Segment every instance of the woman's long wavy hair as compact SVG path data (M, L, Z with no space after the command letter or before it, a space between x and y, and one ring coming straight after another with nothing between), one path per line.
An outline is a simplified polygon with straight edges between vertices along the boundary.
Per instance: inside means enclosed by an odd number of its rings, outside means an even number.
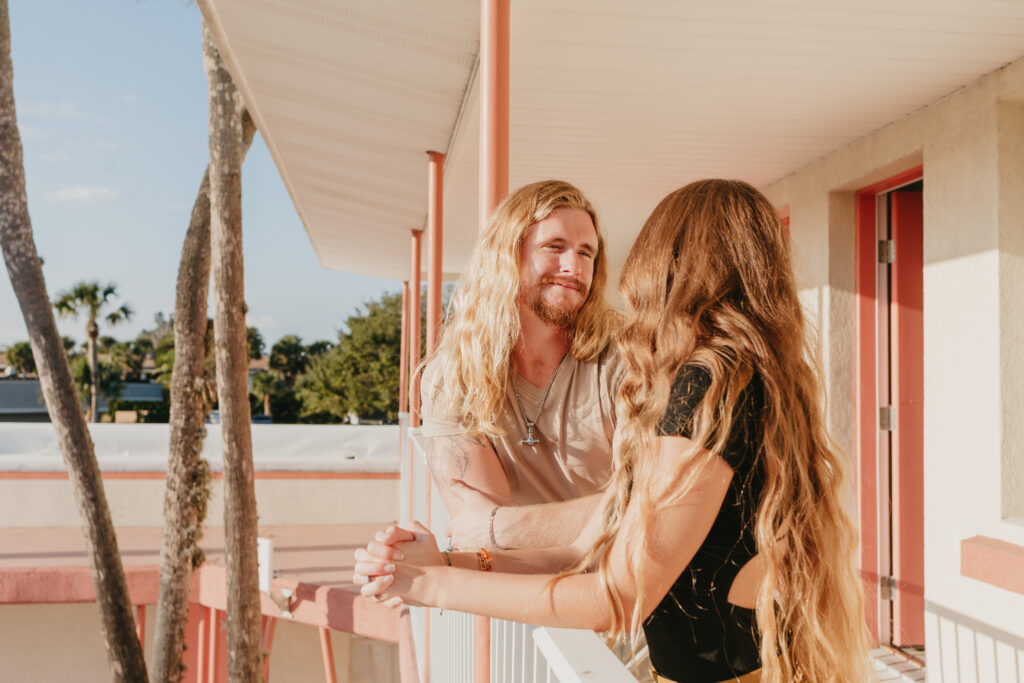
M608 504L602 536L585 562L598 560L606 592L615 615L613 630L620 633L629 622L637 632L643 619L643 552L627 552L640 593L629 621L608 570L608 553L629 502L640 505L639 529L628 528L630 549L644 546L655 508L683 497L713 453L722 451L728 437L737 401L756 371L763 382L764 405L759 420L763 438L758 454L766 479L756 513L755 534L757 550L767 568L756 598L756 617L761 636L762 680L774 683L799 679L809 682L868 680L866 632L861 582L854 566L857 534L844 506L847 494L846 464L826 434L820 376L812 362L792 269L788 240L770 203L753 187L741 181L703 180L667 195L649 217L624 266L620 288L628 305L626 325L618 338L624 369L616 404L619 433L614 453L613 496ZM693 451L674 472L652 471L649 454L657 447L657 426L667 404L673 379L685 363L701 364L711 373L711 386L693 415Z
M608 344L619 317L606 303L607 259L598 217L592 205L578 189L565 181L547 180L523 186L509 194L494 212L467 270L463 274L449 305L441 339L432 361L433 386L444 414L456 419L471 432L491 437L503 436L495 418L501 413L513 348L520 334L518 303L521 286L519 270L520 250L529 228L560 208L582 209L589 214L597 231L598 245L591 288L570 332L570 352L575 359L586 360L595 358Z

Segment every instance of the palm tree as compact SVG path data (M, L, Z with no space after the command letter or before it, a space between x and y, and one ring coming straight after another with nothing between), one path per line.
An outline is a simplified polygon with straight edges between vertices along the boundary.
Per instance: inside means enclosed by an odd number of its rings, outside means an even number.
M15 111L8 0L0 0L0 245L8 273L26 324L44 398L68 471L75 499L81 512L97 602L102 620L101 630L112 666L113 681L145 682L147 675L142 649L138 639L125 576L97 461L63 345L50 304L28 212L22 149Z
M202 551L199 547L209 494L209 466L200 456L205 433L204 419L216 396L216 383L211 379L212 360L208 362L211 323L206 316L211 254L210 233L210 171L208 167L195 200L180 259L172 334L159 341L154 350L155 360L163 370L160 381L170 388L170 449L164 501L164 531L161 550L159 595L151 672L153 680L179 683L184 672L183 657L192 571L203 562ZM248 150L256 131L252 117L246 111L243 115L242 155Z
M231 683L262 681L261 618L256 549L257 519L252 453L244 292L241 199L241 174L243 123L241 99L207 28L204 24L204 63L209 85L209 118L211 243L216 372L223 440L228 634L228 670Z
M90 421L99 423L98 406L99 383L95 380L99 375L97 352L97 340L99 333L99 327L97 321L103 309L108 306L117 295L116 285L112 282L103 287L96 281L89 282L83 281L76 284L69 289L58 293L54 306L61 318L76 317L84 313L87 317L86 331L88 342L88 360L91 380L90 395ZM108 324L114 325L131 319L133 311L126 303L106 315L105 319Z

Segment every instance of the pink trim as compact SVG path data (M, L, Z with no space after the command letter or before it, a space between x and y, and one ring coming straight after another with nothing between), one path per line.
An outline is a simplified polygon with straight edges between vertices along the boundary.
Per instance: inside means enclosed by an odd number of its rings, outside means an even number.
M880 568L879 539L877 451L878 389L876 354L878 342L876 280L877 253L876 198L878 193L890 190L923 177L923 166L916 166L858 191L855 204L856 246L856 302L855 315L857 347L856 358L856 470L860 537L861 573L864 582L866 619L874 642L879 643Z
M875 272L877 253L875 207L875 193L861 192L856 197L856 307L855 311L857 335L856 372L857 381L856 418L856 465L860 539L861 571L864 582L866 620L874 643L879 644L879 606L880 602L878 536L876 450L877 390L876 365L876 277Z
M255 479L307 480L319 479L332 480L398 480L401 476L399 472L349 472L327 471L258 471L254 473ZM221 473L216 473L217 478L223 477Z
M1024 547L981 535L961 540L961 575L983 582L1010 592L1024 595Z
M4 567L0 572L0 604L61 603L95 602L95 589L88 565L69 566ZM131 603L136 604L157 604L159 568L154 565L125 565L125 571Z
M892 442L892 547L893 573L897 588L893 602L893 645L900 646L924 644L924 551L923 436L924 371L923 364L923 206L921 193L895 192L890 195L892 231L897 257L891 270L891 398L896 421Z
M923 178L923 165L919 165L871 185L862 188L858 191L858 195L867 194L877 195L879 193L891 190L919 179Z
M361 472L266 470L254 472L254 479L294 480L310 480L314 479L335 480L398 480L401 475L397 472ZM0 480L68 480L67 471L9 471L0 473ZM101 473L102 479L113 480L163 480L166 476L164 472L156 471L109 471ZM223 479L223 472L212 472L212 479Z

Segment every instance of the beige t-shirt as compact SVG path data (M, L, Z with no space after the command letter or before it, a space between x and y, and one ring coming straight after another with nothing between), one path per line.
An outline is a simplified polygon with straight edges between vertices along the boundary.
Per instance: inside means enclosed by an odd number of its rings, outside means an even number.
M556 502L591 494L603 489L610 475L612 456L612 440L615 426L614 385L618 369L618 356L607 349L594 361L580 361L567 354L561 363L534 429L534 436L540 442L532 445L523 444L527 429L510 382L507 386L501 414L496 422L506 435L490 441L509 480L513 502L523 505ZM424 370L422 397L422 433L425 438L466 434L466 429L440 412L442 407L434 405L432 368L429 364ZM532 420L537 414L546 387L533 386L517 373L515 379L526 415Z

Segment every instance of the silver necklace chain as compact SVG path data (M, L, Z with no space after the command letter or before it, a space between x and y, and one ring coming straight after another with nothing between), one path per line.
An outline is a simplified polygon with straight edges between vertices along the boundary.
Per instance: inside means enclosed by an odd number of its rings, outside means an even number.
M559 371L561 364L564 359L564 355L555 370L546 388L533 420L531 421L528 417L521 400L521 396L514 379L515 369L509 375L518 407L527 429L527 437L520 442L525 445L535 445L541 441L534 437L534 429L539 418L548 396Z

